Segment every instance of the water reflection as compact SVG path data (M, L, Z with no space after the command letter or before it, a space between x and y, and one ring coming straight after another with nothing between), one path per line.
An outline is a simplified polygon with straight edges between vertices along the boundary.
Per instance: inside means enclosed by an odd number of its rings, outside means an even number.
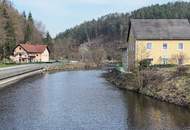
M143 129L161 129L165 128L176 129L187 129L190 125L190 112L186 109L165 103L156 101L150 98L130 92L119 90L115 88L99 76L103 73L100 71L74 71L72 72L64 72L47 74L27 79L15 85L9 87L0 91L0 130L10 130L14 129L19 130L38 130L77 129L88 130L92 129L119 130L124 130L133 128L138 130Z
M128 124L130 128L134 128L139 129L143 128L148 129L162 129L166 128L171 129L186 129L190 128L190 111L186 109L170 104L157 101L154 100L148 97L147 97L140 95L134 95L134 93L127 92L123 94L126 95L127 98L124 99L126 103L131 105L128 105Z

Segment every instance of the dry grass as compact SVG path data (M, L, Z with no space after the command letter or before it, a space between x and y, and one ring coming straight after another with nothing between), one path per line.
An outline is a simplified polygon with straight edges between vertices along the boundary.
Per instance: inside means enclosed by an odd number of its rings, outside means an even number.
M144 71L143 73L144 83L139 92L146 95L151 96L158 99L172 103L184 106L186 106L190 107L190 84L189 86L190 81L190 77L189 68L185 67L181 66L183 67L178 67L175 69L170 70L168 69L159 69L156 71Z
M4 64L0 63L0 68L6 67L10 67L15 65L13 64Z
M183 68L171 67L173 68L169 68L159 69L161 68L153 69L149 69L143 70L138 73L135 72L130 74L122 74L116 71L114 71L108 74L106 74L106 79L116 85L116 86L130 90L136 91L142 94L164 101L172 103L183 106L186 106L190 108L190 77L189 68ZM141 84L138 84L139 80ZM140 74L139 75L139 76L136 75Z

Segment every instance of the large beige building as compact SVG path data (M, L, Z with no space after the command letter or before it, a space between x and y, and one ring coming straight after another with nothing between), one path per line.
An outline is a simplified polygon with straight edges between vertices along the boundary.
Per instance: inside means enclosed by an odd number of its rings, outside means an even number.
M190 25L188 20L186 19L132 19L130 23L130 27L128 36L128 40L126 45L127 46L123 48L123 64L124 68L126 71L131 69L134 68L137 63L142 60L150 60L152 65L157 64L178 64L189 65L190 63Z
M36 44L36 45L28 43L24 44L21 44L17 45L15 49L14 48L13 56L11 56L11 58L14 62L18 63L22 63L37 62L49 62L49 57L50 53L47 45L42 45Z

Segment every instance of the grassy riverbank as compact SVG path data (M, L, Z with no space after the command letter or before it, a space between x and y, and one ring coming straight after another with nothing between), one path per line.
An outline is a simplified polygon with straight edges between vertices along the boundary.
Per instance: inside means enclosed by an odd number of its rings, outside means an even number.
M80 70L85 70L96 69L98 68L96 64L86 63L59 63L52 65L48 66L46 70L49 71L65 71Z
M160 69L156 68L152 69L146 69L139 72L139 73L135 72L127 74L122 73L118 72L120 71L114 70L111 72L104 74L104 77L110 82L116 85L117 87L125 89L134 91L151 97L155 98L159 100L164 101L182 106L185 106L190 108L190 85L189 87L190 79L190 73L187 68L179 68L173 67L175 68L170 68Z
M14 64L6 64L0 63L0 68L9 67L16 65Z

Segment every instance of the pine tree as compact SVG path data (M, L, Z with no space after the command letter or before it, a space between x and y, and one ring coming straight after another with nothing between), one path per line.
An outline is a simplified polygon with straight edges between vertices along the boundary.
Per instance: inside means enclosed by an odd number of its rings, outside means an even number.
M26 16L27 18L26 14L26 13L27 12L23 11L22 15L25 20L26 20Z
M29 12L28 19L28 20L32 25L34 22L33 17L31 12Z
M44 43L48 44L52 42L52 39L48 31L46 34L46 37L44 39Z
M24 42L32 42L33 40L33 25L34 27L33 22L34 22L33 19L31 11L28 16L27 23L25 24L27 24L25 29Z
M6 37L3 49L3 57L9 57L7 56L11 55L13 49L16 45L16 36L12 21L11 20L7 12L6 7L3 9L3 16L5 20L4 30L5 30Z
M53 50L53 43L51 35L50 35L48 31L46 34L46 36L43 41L44 41L45 44L48 45L49 50L52 52Z
M27 23L25 31L24 42L31 42L32 40L32 29L30 24L28 23Z

